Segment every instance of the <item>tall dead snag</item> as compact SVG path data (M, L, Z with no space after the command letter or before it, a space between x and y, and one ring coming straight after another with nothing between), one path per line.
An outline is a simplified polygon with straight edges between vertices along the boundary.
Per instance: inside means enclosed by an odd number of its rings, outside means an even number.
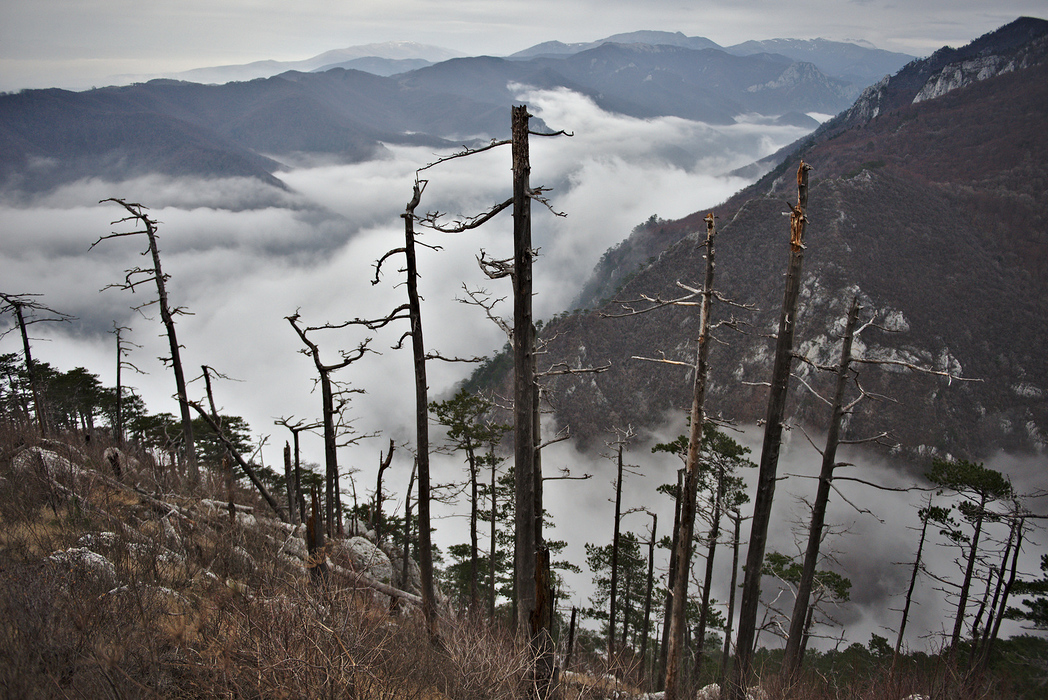
M844 406L844 396L850 377L851 350L859 312L858 298L854 298L849 309L842 341L841 358L836 370L837 378L831 410L831 416L815 500L813 504L809 534L803 565L792 614L783 663L784 672L790 676L800 668L802 643L810 597L822 539L826 512L836 461L836 451L839 444L842 419L851 406Z
M187 313L183 308L170 306L166 285L168 278L162 271L157 242L157 221L148 216L143 205L116 198L107 198L100 202L114 202L128 211L128 216L113 222L113 225L133 222L141 225L141 229L128 232L116 232L100 237L91 245L91 249L103 240L136 235L145 235L148 242L147 250L142 255L149 254L152 261L152 268L133 268L125 271L125 283L111 286L134 292L139 285L153 281L156 285L158 298L132 308L140 310L155 303L159 306L161 319L169 341L170 355L166 360L170 365L174 374L182 424L183 440L183 461L193 484L199 480L191 416L180 353L180 349L175 330L174 316Z
M254 469L243 457L223 431L222 422L214 402L210 381L209 368L204 365L203 374L205 380L208 403L210 411L204 409L200 404L193 401L186 402L193 408L214 432L217 438L225 447L229 455L241 468L258 491L281 520L288 522L287 514L261 481Z
M541 515L536 510L536 441L534 431L534 418L536 409L534 352L535 334L532 312L533 286L533 257L530 200L530 164L528 130L530 116L525 105L512 107L511 120L513 195L513 291L514 313L513 336L514 346L514 446L515 504L515 558L518 624L519 630L529 630L533 640L540 630L538 619L543 616L537 609L536 560L540 544L538 519Z
M141 347L123 338L123 332L131 330L126 327L117 325L115 321L113 332L116 337L117 352L115 398L115 422L113 428L113 438L119 445L124 439L123 392L122 372L126 367L140 374L144 373L130 362L124 359L130 352L128 346Z
M326 365L321 358L319 346L310 339L308 334L320 330L342 328L347 324L304 327L299 325L300 314L296 313L286 318L306 347L299 352L311 357L317 370L322 394L322 402L325 454L325 484L326 492L325 515L326 523L324 529L328 538L335 537L336 508L340 509L340 498L338 465L337 461L338 431L342 426L342 410L345 404L344 399L336 406L335 397L336 391L330 374L361 359L368 350L369 338L352 351L340 351L341 361Z
M620 550L620 530L621 520L623 516L635 511L622 512L621 504L624 472L635 473L632 465L625 465L623 459L623 449L634 439L635 435L631 426L624 430L616 430L617 438L608 445L616 448L615 458L617 469L617 474L615 482L614 516L610 579L609 609L608 659L611 664L616 664L615 630L616 626L619 558ZM623 641L625 642L626 632L624 628L623 633Z
M406 286L408 301L383 318L369 320L356 319L348 324L362 325L372 330L377 330L397 320L408 320L409 328L394 349L401 347L405 337L410 336L412 349L415 383L416 427L416 465L418 485L418 545L423 614L427 622L431 637L436 638L436 612L432 553L430 503L431 499L428 388L426 369L427 356L425 347L417 282L418 278L414 224L416 218L415 209L419 205L426 181L415 180L412 197L401 216L404 220L405 244L384 254L375 264L375 276L371 284L378 284L382 264L393 255L403 254L405 259Z
M725 514L733 524L733 532L732 549L733 553L729 599L727 605L727 617L724 629L724 640L718 682L724 688L728 676L731 653L731 639L735 607L735 598L737 587L737 581L742 517L740 509L737 507Z
M655 361L693 367L693 385L687 455L685 465L682 491L678 496L680 507L680 517L672 560L671 600L666 647L666 661L664 683L666 700L676 700L682 691L679 687L684 645L684 634L687 626L686 613L687 585L690 572L696 510L696 499L699 475L699 457L702 447L711 324L711 309L715 294L713 288L715 264L714 260L715 218L711 212L705 218L707 228L705 243L706 268L702 289L691 289L679 282L676 284L689 292L685 297L668 301L644 297L649 306L639 311L627 305L627 313L607 316L618 317L639 314L672 305L700 306L700 326L695 364L660 359ZM653 358L632 358L646 360Z
M897 360L879 360L852 356L853 339L875 323L873 318L857 328L860 309L858 297L852 299L846 319L839 363L834 367L819 365L804 357L799 358L819 371L828 371L836 375L835 387L832 399L815 396L832 407L825 448L821 450L822 462L815 499L813 503L808 539L795 597L783 662L784 674L793 676L801 666L812 615L810 604L820 552L820 546L825 534L825 517L831 490L836 479L853 480L848 477L834 477L836 467L845 465L836 461L837 449L841 443L853 444L877 442L887 437L886 433L862 439L842 439L844 418L852 413L856 405L869 395L863 391L853 364L894 365L910 370L967 381L946 372L933 370ZM854 383L859 395L846 403L845 397L849 383ZM889 488L863 481L866 485L885 490L910 490ZM814 392L811 386L801 379L806 388Z
M305 522L307 515L304 493L301 484L300 440L299 435L302 431L312 430L323 427L323 422L306 423L302 420L292 423L290 418L280 418L273 422L278 425L282 425L291 431L293 438L293 459L292 496L295 500L297 507L291 508L293 525ZM297 511L298 519L294 518Z
M674 533L674 550L671 556L670 606L667 627L669 631L665 644L665 670L663 681L666 700L675 700L680 696L679 679L682 669L685 630L687 626L686 613L687 587L691 568L692 542L694 536L699 469L699 458L704 440L705 400L709 363L708 359L711 330L716 327L711 323L712 300L727 301L715 292L713 287L715 266L714 243L716 234L715 217L711 211L705 218L707 230L704 244L706 248L706 267L702 289L693 289L678 281L677 285L688 292L679 299L665 300L645 296L641 299L647 306L641 310L625 303L626 313L604 315L608 317L631 316L670 306L700 306L700 320L695 363L639 357L631 358L691 367L693 371L692 403L689 415L690 425L682 488L678 494L680 517ZM723 324L732 327L736 324L733 318Z
M651 607L653 595L654 575L654 550L656 542L657 520L657 514L648 512L652 518L651 535L649 541L647 582L645 598L645 608L640 657L641 657L640 676L641 682L647 678L647 650L649 638Z
M687 624L686 614L687 582L691 567L692 543L694 535L695 513L699 471L699 455L701 451L705 418L704 405L708 372L709 337L714 275L714 240L716 233L713 213L706 216L707 227L706 248L706 273L701 295L700 328L694 377L687 461L685 469L680 529L677 545L675 577L673 583L673 602L671 610L669 643L665 684L666 700L675 700L680 696L679 679L683 657L684 633Z
M549 631L553 599L548 568L549 555L542 544L541 476L538 455L540 448L537 429L539 389L535 380L535 332L532 310L532 266L535 255L531 235L531 199L541 199L542 188L530 187L529 135L549 136L564 135L564 131L543 134L529 131L529 115L525 104L511 108L511 141L494 141L481 148L469 149L427 165L425 169L454 158L463 157L505 145L511 145L513 184L512 197L483 214L450 227L436 225L439 214L429 214L422 222L438 231L459 232L479 226L512 205L513 213L513 259L491 261L481 256L480 265L490 278L511 277L515 304L512 337L514 347L515 527L515 559L518 631L530 633L533 649L539 661L535 669L533 692L544 698L552 691L553 660L552 641Z
M28 326L35 323L59 321L68 322L74 318L70 315L56 311L33 300L34 294L12 294L0 293L0 314L11 312L15 319L15 326L0 334L1 338L16 326L21 335L27 380L33 397L34 410L39 432L42 437L46 436L47 430L46 412L42 403L42 393L39 387L28 334ZM42 312L46 316L36 316Z
M382 539L382 504L384 499L382 485L383 472L390 467L395 447L394 440L390 438L389 445L389 449L384 458L380 451L380 456L376 482L375 503L372 514L372 528L375 533L375 539L377 543L381 543Z
M803 241L807 220L805 215L808 205L808 174L812 167L802 161L797 169L798 204L790 207L790 251L786 277L786 286L776 345L757 486L746 561L733 675L729 696L734 700L742 700L746 683L749 679L760 598L760 583L774 494L783 427L783 420L794 352L793 346L804 251Z

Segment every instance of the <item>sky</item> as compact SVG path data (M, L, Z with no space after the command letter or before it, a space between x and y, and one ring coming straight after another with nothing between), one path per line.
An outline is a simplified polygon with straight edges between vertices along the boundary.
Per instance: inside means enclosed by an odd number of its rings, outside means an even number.
M87 87L104 84L114 75L170 73L203 67L246 63L261 60L302 60L332 49L391 41L409 41L439 46L469 55L507 55L544 41L588 42L618 33L645 29L681 32L689 36L704 36L725 47L751 39L781 38L863 40L883 49L924 57L944 45L959 46L1022 15L1048 17L1045 0L926 0L920 3L891 0L797 0L787 3L758 0L646 0L574 0L570 3L548 0L302 0L291 5L273 0L161 0L145 3L122 0L5 0L0 6L0 90L10 91L30 87Z
M289 432L273 424L277 418L316 420L321 400L313 385L315 371L285 317L297 312L309 326L380 315L404 302L396 264L389 265L379 285L371 285L373 261L403 240L401 219L416 169L437 157L430 149L389 146L383 158L351 165L297 162L278 174L287 190L244 179L198 181L151 176L124 182L80 181L32 198L0 196L0 275L5 293L41 293L43 303L78 318L72 324L34 327L34 357L65 371L82 365L111 387L115 383L113 322L131 328L124 338L139 345L130 359L147 374L127 377L152 412L177 412L172 379L158 358L167 354L158 317L129 310L148 297L104 288L140 262L144 245L123 237L89 248L123 212L98 200L117 196L145 203L160 224L160 249L172 301L192 313L179 318L178 332L189 377L204 363L229 377L214 386L221 411L244 417L265 445L260 458L273 465ZM728 45L753 38L814 37L864 39L882 48L924 55L944 44L960 45L1023 14L1044 15L1044 3L929 2L924 5L803 0L784 7L749 2L635 3L412 2L298 3L292 16L283 2L9 2L0 5L0 89L53 85L84 85L112 74L172 71L265 59L300 60L333 48L403 39L473 53L508 54L545 40L586 41L633 29L677 30ZM672 220L723 201L750 182L727 174L804 136L805 130L747 122L717 127L675 118L640 120L607 113L576 93L518 88L518 98L550 127L574 132L574 137L533 141L531 184L549 186L551 205L568 216L556 217L541 208L534 213L536 315L546 319L567 309L603 252L652 215ZM423 240L442 249L419 252L427 347L449 356L488 355L507 341L479 310L460 303L463 285L508 298L506 282L486 280L474 261L482 249L495 258L511 255L508 212L478 230L457 237L430 233ZM392 437L399 446L386 485L400 499L410 471L414 397L410 353L391 349L404 329L371 334L371 353L336 377L367 393L356 396L349 413L359 433L382 435L340 453L340 465L354 471L361 497L371 488L380 453ZM836 503L832 518L853 533L840 540L842 564L870 594L840 614L858 642L895 624L888 592L897 589L912 533L906 529L913 503L884 497L869 517ZM555 482L547 489L549 509L573 561L584 562L584 543L610 541L610 463L565 441L543 455L546 466L595 474L588 482ZM509 154L503 149L433 168L420 210L472 215L509 196ZM654 461L646 444L634 452L652 478L626 483L626 506L658 509L662 533L672 520L672 508L653 488L672 479L673 463ZM781 486L773 547L789 553L803 479ZM942 598L927 589L911 643L920 646L943 624ZM471 367L433 362L429 368L431 398L444 399ZM438 543L465 542L464 503L439 511ZM808 475L818 466L813 450L795 438L785 449L783 470ZM327 362L368 336L331 331L315 335ZM462 477L462 467L456 459L437 457L433 469L438 481ZM1044 463L1001 458L998 463L1026 481ZM586 572L569 580L573 604L585 605L592 584ZM864 470L894 482L899 474L874 456L860 455ZM323 453L319 437L303 435L304 460L319 463ZM650 440L672 438L683 429L679 416L671 416ZM749 428L740 440L759 452L759 432ZM0 341L0 352L17 352L16 337ZM631 527L644 538L648 524L637 514ZM713 597L725 600L727 580L718 582ZM189 393L203 396L199 381Z

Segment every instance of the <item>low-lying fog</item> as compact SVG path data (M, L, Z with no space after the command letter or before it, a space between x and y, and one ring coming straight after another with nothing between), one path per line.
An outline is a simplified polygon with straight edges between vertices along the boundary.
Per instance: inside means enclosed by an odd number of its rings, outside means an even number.
M103 287L123 281L125 269L143 265L144 240L118 237L88 249L124 212L117 205L96 203L111 196L144 203L159 222L161 256L172 303L191 312L177 321L187 375L196 376L204 363L237 381L219 381L215 396L223 412L245 417L256 435L270 435L263 458L277 464L287 430L272 423L277 417L319 418L321 397L313 391L314 367L285 317L297 312L308 326L382 316L405 301L398 261L387 262L379 285L371 285L374 260L403 242L401 214L411 194L415 170L441 156L427 149L389 146L383 159L352 165L298 164L278 175L289 188L284 192L252 180L186 180L155 176L122 183L82 181L41 197L0 200L0 261L4 292L42 294L41 303L79 318L72 323L33 326L35 357L65 371L82 365L111 387L115 382L114 322L133 329L125 338L141 346L130 359L148 375L126 377L153 412L177 412L172 379L157 358L167 354L161 325L152 306L139 315L128 308L154 298L144 287L136 294ZM604 251L653 214L670 220L716 204L751 182L728 174L801 137L805 130L746 121L721 128L674 118L639 120L602 112L584 97L565 91L522 91L521 100L550 127L570 131L574 136L531 139L532 184L553 187L548 199L563 219L537 205L533 211L534 240L540 254L535 267L536 315L544 319L565 310ZM854 581L853 603L837 613L852 641L862 641L897 624L895 593L903 591L909 570L892 563L911 559L916 496L862 492L851 484L841 489L873 514L859 514L835 496L830 519L849 531L832 542L841 570ZM508 282L487 280L474 260L481 250L498 259L512 254L511 216L507 211L481 228L461 235L427 234L421 240L442 250L419 250L426 346L447 356L484 356L501 349L507 338L476 308L458 303L463 284L508 298ZM335 376L366 393L355 397L350 413L357 431L382 435L340 455L342 467L359 469L357 490L370 491L379 454L391 437L402 447L411 444L414 398L410 351L391 349L406 328L395 325L380 333L319 332L313 336L328 363L370 336L372 353ZM611 464L561 442L546 453L544 464L597 474L591 481L552 482L545 490L557 537L569 541L567 557L583 564L585 543L611 540ZM472 216L511 196L509 147L442 164L423 173L429 183L418 211ZM660 533L669 532L673 507L654 487L674 480L675 461L639 445L629 456L648 476L627 479L627 506L658 510ZM949 627L946 608L928 580L922 582L908 642L920 647L923 635ZM470 370L469 365L432 362L429 368L431 398L445 397ZM794 432L779 473L812 474L819 466L812 449ZM784 524L800 514L795 496L812 491L812 481L793 478L779 485L777 519ZM466 541L464 519L448 516L437 523L440 546ZM410 468L410 452L401 448L387 477L388 486L403 493ZM865 461L866 478L896 485L905 480L885 464ZM572 603L582 605L592 590L588 572L568 578ZM443 482L462 476L459 460L437 457L434 478ZM768 549L796 553L788 526L776 527ZM320 437L303 436L304 460L322 462ZM623 525L646 538L648 519L638 513ZM727 600L727 567L719 567L715 599ZM759 433L749 428L737 438L759 453ZM949 574L951 554L942 549L935 569ZM0 353L21 351L13 334L0 345ZM1016 462L1016 481L1027 478L1027 464ZM203 396L199 382L190 393Z

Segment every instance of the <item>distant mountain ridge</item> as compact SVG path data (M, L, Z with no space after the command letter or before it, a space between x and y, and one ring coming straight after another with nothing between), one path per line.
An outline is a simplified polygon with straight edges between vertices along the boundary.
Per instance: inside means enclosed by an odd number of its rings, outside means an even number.
M853 97L866 86L897 70L916 57L906 54L887 51L859 43L834 41L819 38L811 40L790 39L752 40L724 48L706 37L687 37L682 32L638 31L615 35L593 42L566 44L557 41L545 42L513 54L509 58L531 58L569 55L596 48L605 43L664 45L700 50L705 49L718 49L737 56L751 56L764 53L784 56L794 61L811 63L827 76L843 79L855 85Z
M34 90L0 96L0 188L40 192L87 176L114 180L154 172L177 176L250 176L278 185L274 175L282 165L314 156L354 163L381 155L385 144L423 144L441 147L508 135L510 105L519 98L519 85L547 89L565 88L590 97L601 109L640 118L673 116L715 124L732 124L739 115L756 113L770 116L811 112L835 113L851 104L849 83L822 74L815 66L772 53L738 57L717 49L692 49L667 45L601 43L598 47L560 58L506 59L490 57L456 58L388 77L340 67L317 73L291 71L269 78L215 85L168 80L79 92Z
M821 39L810 40L780 39L746 42L726 48L705 37L689 37L680 32L643 30L612 35L596 41L567 44L557 41L548 41L509 55L509 59L520 60L543 57L564 57L597 48L606 43L673 46L695 50L716 49L739 56L774 53L816 65L822 73L854 83L854 94L915 58L905 54L890 52L854 42L838 42ZM321 71L336 67L352 68L387 76L456 58L467 57L463 53L435 46L403 41L395 41L355 46L327 51L311 58L297 61L260 60L244 64L206 67L173 73L130 76L112 76L116 85L162 78L212 84L271 77L290 70L306 72Z
M162 78L207 84L222 84L235 81L244 81L270 77L289 71L309 72L327 70L334 67L355 68L381 75L389 75L465 55L459 52L435 46L404 41L395 41L354 46L327 51L307 59L295 61L262 60L243 64L207 67L160 75L113 76L118 85Z
M796 199L794 172L800 159L813 165L807 246L796 351L818 365L835 362L842 317L853 295L892 332L868 331L859 348L865 357L896 359L981 380L951 384L914 373L862 369L863 389L896 401L866 401L847 420L852 438L890 432L908 455L957 454L981 458L997 450L1048 451L1048 359L1043 352L1048 326L1048 194L1042 184L1048 180L1048 22L1023 18L960 49L947 49L910 64L872 91L876 101L863 100L790 149L780 167L718 207L717 285L721 294L759 309L753 316L718 305L715 321L734 315L750 323L751 335L728 334L712 349L708 410L745 423L763 419L767 390L755 384L766 380L771 356L767 338L777 327L788 238L784 201ZM638 356L693 360L696 328L693 310L669 310L632 318L607 319L593 311L571 313L547 323L543 334L552 339L544 361L571 365L612 363L614 370L601 375L557 378L549 388L559 419L582 439L595 439L615 425L654 426L685 411L691 394L688 373L629 359ZM679 296L676 280L694 284L703 265L704 210L676 221L649 220L604 256L578 304L616 311L608 299L635 299L640 295ZM792 423L824 429L827 408L795 381L788 411ZM925 88L976 59L997 68L930 99L914 100ZM827 389L825 377L799 362L794 373L814 387Z

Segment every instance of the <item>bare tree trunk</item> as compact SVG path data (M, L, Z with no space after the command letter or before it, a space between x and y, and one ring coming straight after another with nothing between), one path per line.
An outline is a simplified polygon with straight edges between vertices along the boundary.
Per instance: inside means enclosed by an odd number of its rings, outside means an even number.
M336 533L336 498L340 490L338 472L336 439L334 419L334 401L329 372L324 369L320 369L320 376L324 430L325 464L325 521L324 525L325 533L328 538L333 538Z
M705 646L705 640L708 618L715 554L720 534L720 524L723 500L725 496L725 468L721 462L718 466L718 480L711 517L711 527L708 539L708 544L698 628L696 636L694 662L696 677L701 673L702 664Z
M293 431L294 449L294 490L297 497L299 518L298 522L304 522L306 509L301 477L300 452L299 436L298 431Z
M811 168L802 161L797 171L798 205L791 207L791 228L790 251L783 305L776 345L762 451L746 562L733 676L729 697L733 700L742 700L749 678L760 598L761 575L776 481L776 476L793 355L793 347L804 250L803 239L807 221L805 215L808 202L808 172Z
M668 585L664 608L662 635L659 653L659 669L657 681L657 690L662 691L665 686L668 644L673 596L673 583L676 579L676 572L677 561L676 557L680 527L683 486L683 469L677 471L677 484L672 539L668 572Z
M180 346L177 340L172 311L169 305L164 274L162 272L156 237L155 223L144 215L139 215L140 220L145 224L149 245L149 250L153 261L158 294L160 314L167 333L171 355L170 359L175 378L183 431L183 457L191 482L195 485L199 480L199 472L196 458L194 438L185 380L180 355Z
M382 477L384 472L390 466L395 446L394 441L390 438L389 450L384 459L380 451L380 460L378 469L375 502L375 507L373 513L373 519L372 528L375 532L375 538L377 543L381 543L382 537L382 504L383 500L382 483Z
M858 298L853 298L846 321L839 365L836 370L837 377L827 437L816 496L813 504L809 534L801 575L797 589L783 661L783 669L787 675L793 676L802 664L801 642L817 565L825 518L836 461L836 453L839 443L843 418L845 414L844 397L849 380L852 344L859 311Z
M426 358L419 297L417 284L418 278L415 250L414 225L414 211L421 197L421 190L416 182L412 198L402 216L405 222L405 267L408 298L408 307L415 379L416 409L416 437L418 484L418 515L419 559L421 582L422 609L431 637L436 640L436 612L432 550L430 504L429 414L428 389L426 370Z
M123 364L122 356L121 335L122 328L118 327L115 329L117 344L116 382L115 393L115 414L114 439L118 445L122 445L124 433L123 426L122 401L122 378L121 376Z
M569 633L563 668L564 670L568 670L570 667L571 660L574 644L576 626L577 612L577 607L572 607L569 629Z
M478 530L479 506L479 478L477 460L472 442L467 441L466 450L470 476L471 497L470 502L470 572L469 609L472 615L477 613L479 605L478 575L479 569L479 553Z
M955 622L951 638L950 652L951 656L955 654L960 640L973 575L983 523L987 498L984 493L978 506L974 532L971 542L965 574L962 583Z
M920 568L929 519L928 514L921 517L922 525L914 564L903 607L901 621L893 656L893 669L900 652L908 619L913 593ZM929 495L924 513L930 513L931 499Z
M646 678L647 654L653 586L654 580L654 549L656 541L657 517L656 513L650 513L653 520L652 525L651 537L649 543L648 569L645 602L644 620L640 654L641 658L640 675L642 681Z
M410 541L411 513L411 496L416 476L417 464L417 460L414 460L408 486L405 497L405 512L403 538L402 583L404 589L408 588L407 584L409 571Z
M610 585L609 631L608 642L608 654L609 662L614 663L615 653L615 625L617 586L617 575L620 535L621 502L623 470L622 445L619 444L617 454L617 471L612 550Z
M530 633L536 601L535 578L535 560L538 544L535 538L535 495L534 384L534 328L532 320L532 255L529 185L530 168L528 138L529 115L525 106L514 106L512 112L513 214L514 226L514 411L516 516L515 529L515 552L518 626L521 630Z
M323 552L324 540L323 526L318 522L321 513L317 488L314 484L311 488L311 512L306 522L306 540L308 556L307 567L314 582L321 582L326 578L327 570L326 560Z
M496 593L496 529L497 507L496 480L496 464L494 444L490 444L489 449L489 457L491 465L490 484L491 505L489 567L490 571L489 588L489 599L488 603L489 620L494 621L495 615Z
M719 681L722 689L728 676L728 667L730 659L731 640L735 603L735 595L737 584L737 576L739 560L740 534L742 517L740 511L735 511L734 517L729 516L732 520L734 525L732 570L728 606L728 613L725 625L725 636Z
M676 569L672 587L673 597L671 610L665 681L665 700L677 700L681 691L678 687L683 655L686 612L687 584L691 563L699 469L699 457L703 440L704 406L708 368L709 336L714 274L714 241L716 233L714 217L711 212L706 218L707 227L706 250L706 270L703 288L697 358L695 367L689 441L683 490L680 527L676 549Z
M289 518L292 524L297 523L297 515L295 487L293 476L291 453L291 446L286 440L283 453L285 476L285 482L287 497Z

